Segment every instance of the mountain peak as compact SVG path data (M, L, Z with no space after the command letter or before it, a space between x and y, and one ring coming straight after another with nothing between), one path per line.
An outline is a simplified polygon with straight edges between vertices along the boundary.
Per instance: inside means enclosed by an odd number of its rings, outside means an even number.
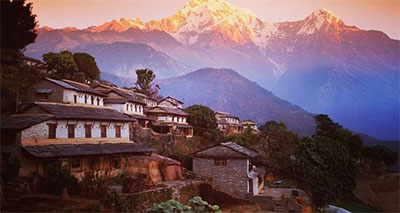
M325 20L329 23L331 24L340 23L340 22L343 23L343 21L336 15L332 12L324 8L317 8L319 9L315 9L312 13L311 16L324 19Z
M301 28L298 32L297 34L300 35L309 35L322 30L322 31L326 32L330 31L330 32L334 31L336 33L336 37L338 36L337 33L338 32L346 26L342 20L336 15L330 11L324 8L320 8L316 9L308 16L303 20L303 24Z

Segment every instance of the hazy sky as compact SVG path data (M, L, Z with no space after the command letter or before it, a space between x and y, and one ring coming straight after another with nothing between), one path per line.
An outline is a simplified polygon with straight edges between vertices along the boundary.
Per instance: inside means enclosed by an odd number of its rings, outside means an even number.
M400 0L228 0L229 2L238 7L246 8L252 11L263 21L270 22L301 20L311 13L314 9L323 7L338 15L347 25L355 25L362 29L370 29L381 30L393 38L400 39ZM89 26L98 25L110 20L123 18L140 18L145 21L156 19L160 19L171 15L182 8L187 0L27 0L33 3L33 9L38 18L40 27L47 26L55 28L60 28L70 26L80 28L85 28Z

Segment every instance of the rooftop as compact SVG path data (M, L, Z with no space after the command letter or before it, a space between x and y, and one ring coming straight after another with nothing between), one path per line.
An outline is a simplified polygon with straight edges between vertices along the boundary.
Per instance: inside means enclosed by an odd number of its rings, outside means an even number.
M133 153L140 154L151 154L154 150L150 148L140 145L133 143L106 143L104 144L68 144L46 145L22 146L22 150L23 149L33 156L39 158L46 158L69 157L77 156L100 155L123 154L129 154Z
M62 87L66 89L74 90L76 91L88 93L100 96L105 96L104 94L97 91L93 89L89 86L85 84L69 80L65 79L59 80L49 78L45 78L45 80L49 81Z
M23 130L31 126L39 123L45 121L49 120L55 116L52 115L26 115L22 116L14 116L6 118L2 118L1 121L1 129L10 130Z

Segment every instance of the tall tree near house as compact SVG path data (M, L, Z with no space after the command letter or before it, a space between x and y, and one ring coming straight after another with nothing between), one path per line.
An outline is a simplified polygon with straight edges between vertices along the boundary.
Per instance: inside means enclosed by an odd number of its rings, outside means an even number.
M152 70L148 69L138 69L137 71L136 69L137 79L136 84L135 84L139 90L141 92L149 96L152 96L154 92L152 90L153 82L156 76L155 75Z
M359 167L355 159L350 155L348 150L341 144L336 142L329 138L321 136L315 136L303 138L296 153L296 158L297 166L302 177L303 183L310 193L311 199L316 206L318 211L322 211L323 207L339 198L343 195L351 192L355 188L357 177L359 173Z
M78 67L79 71L84 73L85 75L85 80L89 81L98 80L100 76L100 71L97 65L95 58L89 54L85 53L74 53L73 56L73 58Z
M74 58L72 53L68 51L63 51L59 53L56 53L50 52L43 55L43 59L46 63L48 67L49 71L51 77L57 79L63 79L63 78L72 80L80 82L84 82L85 77L84 73L79 71L78 65L75 63Z
M34 42L37 36L36 30L37 26L36 15L32 13L32 3L25 4L25 0L1 0L1 49L13 49L21 51L28 45Z
M12 113L17 112L19 103L25 87L33 82L40 76L38 71L33 68L23 64L23 51L26 46L34 42L37 36L36 30L37 26L36 15L32 13L32 3L26 4L24 0L15 0L13 1L5 0L1 2L1 63L0 67L1 83L1 98L2 100L1 113ZM3 101L6 97L8 101Z
M208 132L214 131L217 127L217 120L216 120L214 111L207 107L202 105L192 105L184 110L185 112L189 114L187 122L194 127L194 134L202 136Z

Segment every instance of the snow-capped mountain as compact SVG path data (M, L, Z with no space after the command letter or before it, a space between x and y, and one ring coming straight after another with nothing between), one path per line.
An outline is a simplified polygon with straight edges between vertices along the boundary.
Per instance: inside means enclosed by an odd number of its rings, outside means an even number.
M238 8L223 0L189 0L182 8L173 15L160 20L145 22L137 18L113 20L102 25L80 30L72 28L61 29L41 28L36 42L28 47L25 54L38 58L46 52L67 49L78 51L87 49L96 50L92 52L105 72L110 72L123 77L135 67L150 67L155 70L158 78L176 76L204 67L229 68L236 70L243 76L272 91L279 96L313 113L326 113L342 124L359 132L365 132L382 139L399 139L399 107L400 42L390 38L382 32L371 30L363 30L344 22L331 11L321 8L315 10L302 20L276 23L270 23L260 19L253 13L245 9ZM105 46L116 42L144 43L155 50L146 52L137 52L143 60L132 60L134 49L125 55L126 48L122 45L113 45L112 51L105 51ZM118 60L107 60L118 53ZM154 57L154 51L163 59L159 64L160 57ZM371 127L370 122L377 124Z

